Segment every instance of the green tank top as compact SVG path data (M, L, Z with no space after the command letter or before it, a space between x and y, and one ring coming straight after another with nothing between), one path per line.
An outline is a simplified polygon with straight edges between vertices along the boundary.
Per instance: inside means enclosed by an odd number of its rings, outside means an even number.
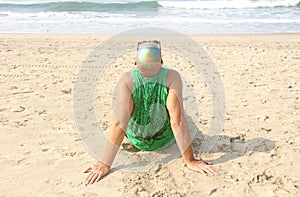
M166 103L168 92L166 85L166 78L168 70L165 68L161 68L159 72L155 76L151 78L145 78L137 68L131 72L134 86L133 89L132 97L134 105L130 118L128 122L128 126L126 132L127 137L135 147L141 150L145 151L149 151L156 150L163 147L172 140L175 139L171 128L170 117L168 111L166 107Z

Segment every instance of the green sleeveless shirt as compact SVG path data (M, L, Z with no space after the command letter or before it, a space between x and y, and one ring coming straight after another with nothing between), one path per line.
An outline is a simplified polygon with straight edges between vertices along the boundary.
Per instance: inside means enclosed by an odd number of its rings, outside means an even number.
M168 111L166 107L166 102L168 94L166 83L166 78L168 70L165 68L161 68L159 72L155 76L151 78L145 78L137 68L131 72L134 86L133 89L132 97L134 105L130 118L128 122L128 126L126 131L126 135L132 144L137 148L144 151L150 151L159 149L163 147L174 139L174 136L171 127L170 121L170 117Z

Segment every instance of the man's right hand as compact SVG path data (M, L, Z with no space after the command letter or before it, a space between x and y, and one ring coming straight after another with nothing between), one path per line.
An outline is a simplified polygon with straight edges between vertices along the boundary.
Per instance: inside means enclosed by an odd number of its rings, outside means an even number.
M97 162L99 163L94 164L90 167L89 167L83 172L86 173L90 173L86 179L85 180L85 185L92 184L96 182L100 181L101 178L108 174L110 170L110 166L107 165L101 162Z
M193 170L201 173L205 175L216 175L217 173L215 169L209 166L210 165L212 165L212 162L204 160L197 160L195 159L190 162L186 162L187 167L188 167Z

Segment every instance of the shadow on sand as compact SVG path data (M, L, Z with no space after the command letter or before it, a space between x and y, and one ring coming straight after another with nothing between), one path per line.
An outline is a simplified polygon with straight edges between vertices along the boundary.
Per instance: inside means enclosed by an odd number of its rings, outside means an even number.
M245 138L246 134L242 134L237 136L215 135L211 136L203 134L196 125L193 121L191 117L187 116L186 117L191 132L196 132L193 140L192 144L194 155L199 159L203 153L225 153L215 160L211 160L214 164L218 164L226 162L246 155L250 155L254 152L268 152L275 148L275 141L270 140L260 137L250 139L246 140ZM168 155L158 162L160 164L166 164L180 157L180 153L176 143L171 146L163 150L159 151L152 151L158 154L165 154ZM141 159L131 159L127 154L127 159L130 160L120 165L115 166L112 168L122 169L126 169L135 171L134 168L136 168L138 172L144 165L148 165L149 161ZM204 147L200 148L204 141L209 144L215 144L209 150ZM131 153L133 157L141 158L138 151L134 153ZM151 154L151 152L144 152L141 154ZM124 154L125 150L122 150ZM151 166L150 170L153 169Z

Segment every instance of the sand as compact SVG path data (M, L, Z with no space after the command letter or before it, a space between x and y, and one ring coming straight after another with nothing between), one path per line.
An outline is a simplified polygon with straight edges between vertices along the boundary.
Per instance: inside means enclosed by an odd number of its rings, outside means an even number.
M195 156L214 161L218 176L210 177L195 173L184 166L182 158L175 158L168 162L157 165L149 171L134 172L119 166L127 162L122 156L114 164L111 173L98 183L87 187L82 182L87 175L82 172L96 160L87 150L77 130L73 105L74 86L79 83L76 77L83 62L91 51L110 36L108 35L0 34L0 41L0 129L0 169L1 173L0 184L0 196L265 196L296 196L300 194L300 120L300 34L240 35L196 35L192 36L207 52L216 65L224 87L226 109L222 131L208 138L217 140L215 146L208 152L204 150ZM186 99L187 103L199 106L199 119L188 119L191 129L199 133L192 144L195 149L201 145L203 137L207 136L212 117L211 112L212 102L211 91L187 60L167 50L163 51L165 64L180 71L185 78L188 87L193 87L195 100ZM112 120L111 105L112 92L117 79L123 71L133 68L134 50L119 57L108 57L114 60L107 68L98 83L95 93L95 112L97 116L97 125L104 131L108 129ZM84 80L96 80L92 78Z

